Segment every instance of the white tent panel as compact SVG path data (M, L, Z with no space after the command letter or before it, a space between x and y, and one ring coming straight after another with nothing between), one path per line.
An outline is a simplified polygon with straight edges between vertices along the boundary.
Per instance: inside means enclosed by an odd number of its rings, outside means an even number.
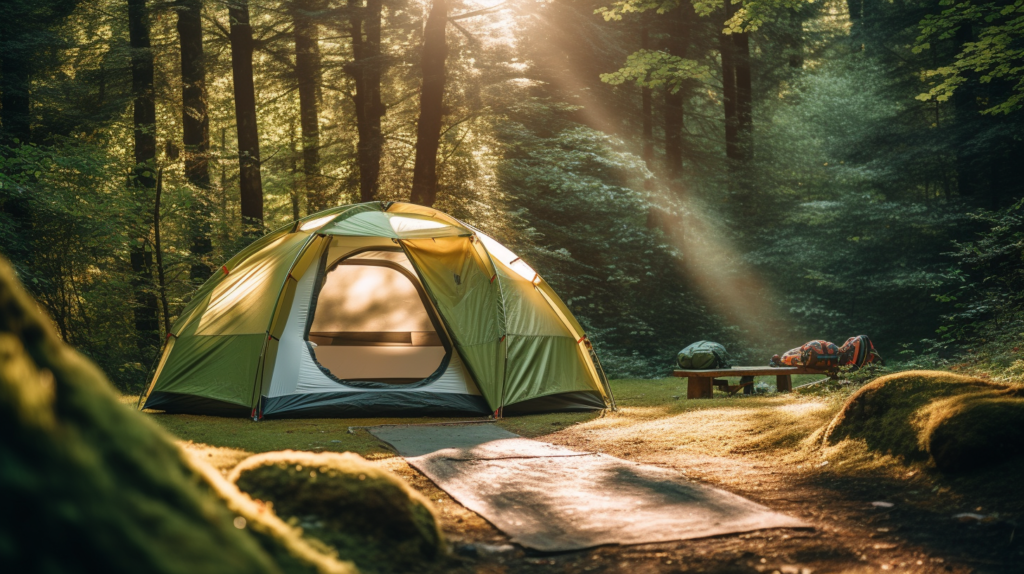
M417 361L421 364L431 363L434 367L422 377L429 376L441 362L445 348L433 345L412 347L382 346L363 347L357 346L323 346L311 347L304 338L318 271L318 265L311 265L298 281L294 298L278 347L278 351L268 396L277 397L295 394L340 392L401 392L409 390L421 392L453 393L475 395L480 394L455 348L444 374L427 385L390 385L385 388L371 388L340 383L325 375L313 359L312 347L322 365L345 378L389 378L388 373L401 366L394 355L405 351L404 361ZM367 247L369 242L337 237L329 248L328 261L335 262L349 253ZM407 260L401 252L393 255L405 260L403 267L407 266ZM324 304L322 293L318 304ZM431 357L420 357L424 352Z

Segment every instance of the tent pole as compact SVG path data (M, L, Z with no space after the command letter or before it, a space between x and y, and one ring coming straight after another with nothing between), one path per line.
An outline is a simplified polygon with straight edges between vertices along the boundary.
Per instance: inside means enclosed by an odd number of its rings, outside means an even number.
M587 342L593 356L598 369L600 372L603 384L608 395L612 411L617 413L617 408L613 394L611 390L609 382L601 364L599 357L588 337Z

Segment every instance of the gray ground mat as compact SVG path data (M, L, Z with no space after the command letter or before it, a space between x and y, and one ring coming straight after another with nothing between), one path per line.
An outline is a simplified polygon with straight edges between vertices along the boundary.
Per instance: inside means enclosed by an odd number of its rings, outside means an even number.
M486 519L520 545L542 551L568 551L609 544L637 544L674 541L771 528L805 528L807 524L725 491L686 480L676 471L634 463L602 454L575 451L547 443L525 439L490 423L460 426L406 426L374 427L367 430L392 446L414 467L463 505Z

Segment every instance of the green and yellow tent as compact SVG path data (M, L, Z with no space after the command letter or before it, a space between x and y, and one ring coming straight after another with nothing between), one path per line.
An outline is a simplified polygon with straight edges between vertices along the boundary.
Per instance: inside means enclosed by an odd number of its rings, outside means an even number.
M456 415L599 409L614 405L609 386L584 330L548 284L525 262L486 234L446 214L414 204L371 202L322 211L264 236L230 259L196 294L172 327L151 385L140 400L140 408L202 414L295 417L301 416Z

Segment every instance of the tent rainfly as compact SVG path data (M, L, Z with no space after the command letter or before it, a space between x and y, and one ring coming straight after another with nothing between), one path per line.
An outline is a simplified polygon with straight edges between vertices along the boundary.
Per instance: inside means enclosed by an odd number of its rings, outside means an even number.
M614 400L596 355L580 324L550 286L524 261L482 231L436 210L406 203L374 202L331 208L269 233L234 256L200 288L172 327L152 381L139 403L139 407L185 413L263 417L455 416L614 408Z

